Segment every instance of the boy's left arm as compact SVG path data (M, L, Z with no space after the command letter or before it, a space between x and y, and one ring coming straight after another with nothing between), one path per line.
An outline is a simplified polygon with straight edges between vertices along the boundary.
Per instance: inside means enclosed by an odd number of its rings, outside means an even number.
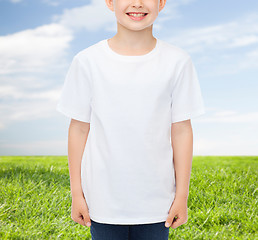
M172 204L167 218L166 223L168 223L168 227L176 228L181 225L187 222L188 217L187 214L187 202L189 191L190 177L192 164L193 152L193 133L191 123L191 119L182 121L171 124L171 143L173 150L173 159L175 172L176 186L176 193L175 198Z

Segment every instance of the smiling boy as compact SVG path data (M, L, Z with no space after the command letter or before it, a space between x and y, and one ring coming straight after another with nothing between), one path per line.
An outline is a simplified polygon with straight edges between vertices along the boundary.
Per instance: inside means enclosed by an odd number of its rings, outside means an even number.
M153 24L159 13L165 6L166 0L105 0L107 7L115 14L117 21L117 34L111 38L102 40L76 54L68 71L57 107L58 111L71 118L68 137L68 155L72 201L72 219L79 224L90 226L92 239L98 240L113 239L138 239L159 240L168 239L169 227L175 228L187 222L187 204L193 149L193 135L191 123L191 119L205 113L201 91L195 68L189 54L184 50L153 36L152 32Z

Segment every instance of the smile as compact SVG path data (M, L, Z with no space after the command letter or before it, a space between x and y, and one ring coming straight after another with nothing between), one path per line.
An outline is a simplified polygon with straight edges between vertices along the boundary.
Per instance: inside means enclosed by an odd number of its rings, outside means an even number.
M125 13L133 20L139 20L137 21L144 19L148 13Z

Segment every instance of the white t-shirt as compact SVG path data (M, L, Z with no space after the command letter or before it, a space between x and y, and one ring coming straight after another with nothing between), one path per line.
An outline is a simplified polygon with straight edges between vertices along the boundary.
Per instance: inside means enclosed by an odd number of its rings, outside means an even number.
M106 38L81 51L74 57L66 77L58 104L56 109L68 117L84 122L90 122L90 129L81 164L81 178L82 188L89 210L90 218L96 222L112 224L143 224L161 222L167 219L168 213L175 196L175 179L171 141L171 124L177 122L193 118L205 113L203 100L195 68L189 55L186 51L162 40L158 39L155 48L145 55L135 56L120 55L111 49Z

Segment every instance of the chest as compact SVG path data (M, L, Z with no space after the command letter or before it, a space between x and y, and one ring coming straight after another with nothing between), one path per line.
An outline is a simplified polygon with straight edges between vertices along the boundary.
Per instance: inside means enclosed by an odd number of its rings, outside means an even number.
M174 77L172 72L168 65L162 63L159 59L155 59L151 61L141 62L137 63L133 62L116 62L112 61L110 62L104 59L97 64L94 64L91 69L91 74L93 81L93 95L105 97L106 96L110 97L117 101L123 99L129 98L130 99L144 100L150 101L157 98L162 97L160 96L169 97L170 95L171 84Z

